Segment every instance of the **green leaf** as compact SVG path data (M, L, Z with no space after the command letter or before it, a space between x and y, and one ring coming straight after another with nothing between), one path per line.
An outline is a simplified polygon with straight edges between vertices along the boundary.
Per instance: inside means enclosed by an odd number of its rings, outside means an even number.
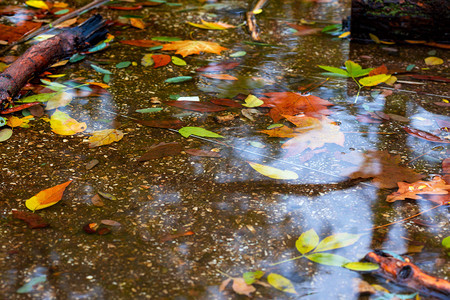
M43 93L26 97L21 99L19 102L23 103L40 102L46 102L48 101L56 96L61 94L61 92L56 92L52 93Z
M100 191L96 192L101 196L109 200L114 200L112 201L118 200L116 199L118 198L113 195L109 193L105 193Z
M408 71L408 72L412 70L413 70L416 65L415 64L411 64L406 67L406 71Z
M129 61L123 61L125 62L121 62L117 64L116 65L115 67L119 69L124 68L126 68L131 65L131 62Z
M238 51L229 55L231 57L241 57L246 55L248 53L245 51Z
M374 86L386 81L387 80L391 77L391 75L383 74L377 74L379 75L369 76L365 77L359 80L359 83L364 86L367 87Z
M185 61L182 59L178 57L174 56L172 56L171 59L172 63L176 65L181 66L187 65L186 61Z
M157 46L151 47L146 50L150 51L153 51L162 49L163 47L164 46L161 45Z
M301 234L301 235L296 242L296 247L298 251L302 254L308 253L312 250L317 246L319 242L319 238L317 234L314 230L315 229L311 229L307 231Z
M251 272L246 272L243 274L243 278L246 283L246 284L250 285L254 283L254 282L262 277L265 273L264 271L258 270L259 271Z
M69 9L64 9L60 10L54 13L54 15L59 15L64 14L69 12Z
M315 252L319 252L340 248L345 247L353 244L359 239L361 235L357 234L339 233L338 234L332 235L327 237L321 241L314 251Z
M91 67L96 71L103 74L108 74L108 75L112 74L112 72L108 70L102 68L96 65L92 64L91 63Z
M162 110L162 108L159 108L154 107L150 108L140 109L136 110L136 112L141 113L151 113L158 112Z
M358 64L350 60L347 60L345 63L345 65L346 69L350 76L355 77L357 76L354 74L358 74L362 69L362 67Z
M204 137L223 138L223 136L213 132L200 127L183 127L178 131L182 136L187 138L188 137L191 135L194 135Z
M69 61L70 63L74 63L84 59L87 56L77 53L75 54L71 57L70 57Z
M151 40L158 41L168 42L175 41L180 41L181 39L182 38L174 37L162 36L159 36L151 38Z
M16 291L16 292L20 294L32 292L34 290L34 286L40 283L42 283L46 281L47 280L47 276L46 275L42 275L31 279L28 283L25 284Z
M322 68L323 69L332 73L338 74L346 77L350 77L349 73L346 71L342 69L334 67L328 66L319 65L318 67Z
M332 24L334 25L329 25L323 28L321 32L322 32L326 33L324 32L335 31L342 30L342 25L340 24Z
M10 128L5 128L1 130L0 131L0 142L2 142L7 140L12 136L13 132L14 131Z
M245 103L243 104L242 105L249 108L261 106L263 103L264 105L264 101L261 100L255 96L250 94L250 96L249 94L245 100Z
M373 263L367 262L351 262L343 265L342 266L348 269L356 271L371 271L379 269L379 265Z
M338 77L347 78L351 76L339 74L337 73L327 72L324 72L320 74L327 77Z
M287 293L297 294L293 285L291 281L281 275L274 273L270 273L267 278L268 283L277 289Z
M110 82L111 78L110 74L105 74L103 77L103 82L107 84Z
M178 83L188 81L192 79L192 77L190 76L178 76L180 77L175 77L169 78L164 81L167 83Z
M339 266L339 267L343 265L351 262L351 261L344 257L337 255L329 253L312 253L314 254L309 254L305 256L308 259L317 263L325 265L334 266Z
M442 244L445 248L450 249L450 236L447 237L442 240Z
M285 125L278 123L273 124L269 125L266 129L270 129L282 127Z

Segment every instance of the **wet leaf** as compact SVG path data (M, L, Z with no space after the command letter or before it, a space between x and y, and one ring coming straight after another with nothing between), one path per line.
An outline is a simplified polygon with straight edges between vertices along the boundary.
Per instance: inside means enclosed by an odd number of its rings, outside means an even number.
M348 73L350 77L359 77L367 75L372 71L372 68L364 69L358 64L350 60L349 60L345 62L345 66Z
M391 76L392 75L383 74L379 74L377 75L365 77L359 80L359 83L364 86L367 87L374 86L384 82L388 80Z
M121 226L122 224L116 221L112 220L104 219L106 220L101 220L100 223L105 225L112 226Z
M46 275L43 275L33 278L28 282L18 289L16 292L20 294L29 293L35 290L33 289L40 283L46 282L47 278L47 276Z
M227 48L223 47L218 44L213 42L201 41L187 40L182 41L174 41L169 44L165 44L162 49L165 50L176 50L176 54L180 54L184 57L194 54L200 54L201 52L205 52L212 53L220 55L222 50L227 50Z
M343 265L341 265L345 268L356 271L371 271L379 269L379 265L373 263L367 262L351 262Z
M267 280L270 285L277 289L287 293L297 294L293 285L291 281L283 276L275 273L271 273L267 276Z
M421 194L432 194L439 195L448 194L448 190L450 190L450 185L445 182L440 176L436 176L430 181L417 181L413 183L399 182L398 183L399 190L387 196L386 202L393 202L398 200L413 199L422 199Z
M246 272L243 274L243 278L246 284L247 283L249 285L253 284L256 281L262 277L265 273L265 272L258 270L259 271L251 272Z
M231 28L235 28L235 26L221 22L208 22L201 19L202 24L197 24L190 22L186 22L190 25L198 28L205 29L219 30L223 30Z
M30 1L25 1L26 5L31 6L29 7L44 9L49 10L49 8L45 2L44 1L36 0L32 0Z
M2 142L7 140L12 136L13 132L13 130L9 128L5 128L0 130L0 142Z
M319 238L317 234L314 230L315 229L311 229L307 231L301 234L301 235L297 240L295 246L296 244L296 249L302 254L308 253L312 250L317 246L319 242Z
M123 40L118 42L120 42L120 43L134 46L143 47L152 47L162 45L160 42L152 40Z
M255 96L250 94L250 95L246 96L248 97L244 100L246 102L243 104L242 105L249 108L261 106L263 103L264 105L264 101L261 100Z
M248 162L251 167L255 170L261 174L270 178L276 179L289 180L293 180L298 179L298 174L292 171L288 170L283 170L265 165L260 164L251 162Z
M450 249L450 236L447 237L442 240L442 244L446 249Z
M171 62L171 56L162 54L154 54L152 57L154 63L153 68L159 68L157 67L165 66Z
M151 108L139 109L136 110L136 112L141 113L153 113L162 111L162 108L152 107Z
M237 293L241 295L245 295L249 297L251 296L251 293L256 291L256 290L252 285L248 285L243 278L233 278L233 280L232 289Z
M182 59L178 57L174 56L172 56L171 59L172 63L179 66L183 66L187 65L186 61L185 61Z
M33 229L40 228L44 228L49 226L49 225L42 217L37 214L29 212L13 210L12 213L14 218L22 220L26 222L29 228Z
M190 76L181 76L177 77L174 77L166 79L164 82L169 83L178 83L187 81L192 80L192 77Z
M201 76L212 79L223 80L237 80L239 79L231 75L227 74L201 74Z
M161 142L161 143L151 146L147 152L137 159L137 161L141 162L150 160L157 159L168 156L172 156L180 154L183 149L180 143L174 142L169 143Z
M340 75L346 77L350 77L350 75L346 70L339 68L328 66L321 65L317 66L329 72Z
M245 51L238 51L229 55L231 57L241 57L246 55L248 53Z
M432 57L434 56L425 58L425 64L428 65L438 65L443 64L443 59L436 57Z
M173 234L168 235L164 236L160 239L160 242L165 242L170 241L174 239L186 236L194 235L195 233L192 231L188 231L184 232Z
M321 241L314 251L315 252L322 252L324 251L336 249L348 246L353 244L357 242L361 235L360 234L338 233L339 234L332 235L327 237Z
M200 127L183 127L178 131L182 136L186 138L190 136L190 135L194 135L203 137L222 138L224 137L214 132L213 132Z
M124 134L121 130L115 129L103 129L105 130L101 130L92 132L92 136L90 137L89 138L89 148L93 148L102 146L103 145L107 145L120 140L122 139Z
M136 27L134 28L145 29L146 27L146 26L144 22L141 18L129 18L131 26Z
M181 39L182 38L174 37L163 36L159 36L157 37L153 37L152 40L155 41L171 42L176 41L180 41Z
M154 64L154 62L152 58L153 54L146 54L142 57L141 61L141 65L145 67L150 66Z
M111 71L104 69L96 65L92 64L91 63L91 67L96 71L100 73L105 74L111 75L112 73Z
M241 108L242 106L241 104L233 100L229 99L226 99L221 98L217 99L213 99L209 101L211 102L218 105L226 106L230 107Z
M290 138L294 137L298 135L298 133L294 132L295 131L291 128L283 125L282 127L278 127L273 129L267 130L263 130L259 132L269 135L271 137L275 137Z
M66 106L72 101L73 95L69 93L63 92L59 92L55 93L51 93L51 94L55 94L54 96L49 98L46 104L45 109L46 110L50 110L55 109L59 107L63 107Z
M121 62L117 64L116 65L115 67L119 69L124 68L126 68L130 66L131 64L131 62L129 61L125 61Z
M22 38L24 35L41 27L42 23L37 23L29 21L22 21L17 24L17 26L10 26L2 24L0 24L0 40L4 41L8 41L10 43L14 42Z
M80 123L75 120L65 113L58 110L56 110L51 117L50 122L51 127L52 131L60 135L72 135L81 132L85 131L87 127L85 122Z
M227 110L228 108L223 106L219 106L215 104L209 102L187 101L166 101L165 104L176 107L188 110L203 112L215 112Z
M22 103L41 102L46 102L55 97L61 94L61 92L56 92L52 93L42 93L35 95L30 96L20 99L21 104Z
M72 181L72 179L64 183L44 190L40 192L26 201L25 204L27 208L33 211L45 208L53 205L60 201L66 188Z
M109 200L116 201L117 199L117 197L109 193L105 193L105 192L98 191L98 194L104 198L108 199Z
M228 62L214 63L210 64L207 66L196 69L196 72L220 72L226 70L234 69L236 67L241 63L233 61L232 62Z
M420 138L431 142L442 143L450 143L450 141L449 140L445 140L437 136L427 132L409 127L403 127L404 130L409 134L418 138Z
M102 207L104 206L104 202L103 201L98 194L95 194L91 199L92 204L97 207Z
M306 258L317 263L325 265L334 266L343 266L343 265L351 262L351 261L344 257L337 255L329 253L312 253L314 254L309 254L305 255Z
M221 157L221 154L213 151L209 151L198 149L185 149L184 151L189 154L194 156L209 157Z

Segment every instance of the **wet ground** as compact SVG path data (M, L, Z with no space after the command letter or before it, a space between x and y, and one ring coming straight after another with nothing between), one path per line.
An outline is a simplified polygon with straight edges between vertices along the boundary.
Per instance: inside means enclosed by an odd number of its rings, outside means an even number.
M218 11L206 11L199 2L180 1L181 6L162 5L131 12L143 16L148 28L144 30L123 26L112 27L110 31L119 40L169 36L217 42L230 49L221 55L205 54L186 57L187 66L145 67L140 64L142 56L156 51L115 43L103 51L90 55L83 61L60 68L56 73L64 73L72 79L80 78L101 83L103 76L89 67L92 62L113 71L108 95L75 98L70 105L61 109L76 119L87 123L87 132L63 137L52 132L47 121L35 120L30 128L15 128L13 136L0 144L1 165L0 172L0 296L6 299L242 299L229 288L220 293L219 286L226 276L241 277L244 272L260 270L280 274L293 282L297 295L285 293L270 287L256 286L255 299L358 299L359 293L354 287L355 280L362 279L382 286L395 293L410 294L413 290L396 286L380 278L343 268L323 265L303 259L272 265L299 255L295 247L296 240L305 231L314 229L321 239L336 233L363 234L353 246L336 249L332 252L357 262L373 249L382 249L410 255L419 267L436 276L449 279L448 258L441 244L442 239L450 235L448 206L441 206L413 219L375 230L370 228L406 218L436 205L426 200L411 200L388 203L384 199L396 189L381 189L371 182L345 177L362 167L364 151L385 151L400 157L400 165L407 166L429 179L441 172L442 161L449 156L448 144L432 143L409 135L401 128L406 125L436 134L439 129L436 120L448 121L448 107L433 104L450 98L448 83L404 78L397 88L385 85L363 90L355 105L356 85L349 80L332 78L310 93L333 103L330 117L345 135L344 144L327 143L319 152L309 150L289 157L280 144L287 139L273 138L259 132L274 122L267 116L268 108L256 108L251 121L241 107L215 113L194 112L164 105L170 95L199 96L202 101L241 93L294 92L310 83L319 83L326 79L317 65L341 66L348 58L368 68L383 64L404 69L413 63L421 74L449 77L448 50L413 45L350 44L349 40L322 34L295 36L285 21L299 24L303 20L316 21L314 26L321 27L338 22L349 14L349 1L272 1L257 18L263 42L274 46L253 45L245 26L225 31L200 30L189 26L184 21L198 22L202 19L226 21L237 26L245 21L240 11L250 10L250 4L243 1L224 1ZM50 224L49 228L31 230L22 221L12 218L12 210L26 210L24 201L40 191L72 179L59 204L36 212ZM142 126L131 119L160 120L170 117L178 118L190 126L199 126L223 135L224 139L183 137L175 131ZM202 78L194 70L201 66L221 61L237 61L239 66L225 73L246 78L262 78L266 83L255 88L248 85ZM179 142L184 149L195 148L220 153L220 157L198 157L186 153L142 162L137 161L151 146L163 142ZM125 131L125 137L118 142L89 150L86 140L91 131L115 127ZM261 175L249 166L248 161L293 171L300 176L295 180L276 180ZM378 123L367 123L355 118L373 111L404 116L406 121L389 120ZM82 226L103 220L119 222L105 235L87 234ZM104 207L94 206L91 200L97 192L112 193L118 200L103 199ZM44 275L45 279L25 295L16 291L32 279ZM168 77L194 75L194 81L176 84L163 83ZM99 13L113 20L130 12L99 9ZM423 59L429 56L441 57L445 64L427 67ZM161 106L162 112L141 115L136 109ZM138 62L126 69L113 69L113 65L122 61ZM228 55L245 50L246 56L233 58ZM88 170L87 165L95 159L100 163ZM231 116L228 122L217 117Z

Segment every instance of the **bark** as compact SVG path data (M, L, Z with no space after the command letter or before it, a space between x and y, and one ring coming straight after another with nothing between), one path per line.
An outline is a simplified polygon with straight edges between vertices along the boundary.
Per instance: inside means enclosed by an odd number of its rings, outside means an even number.
M379 39L384 40L405 41L403 40L432 41L438 43L450 43L450 1L444 0L352 0L351 25L351 35L353 40L370 40L369 33L376 35Z
M106 38L107 32L105 22L100 15L95 15L77 27L66 29L57 35L47 40L41 42L31 47L4 71L0 76L0 112L4 108L21 89L33 76L40 73L48 67L61 59L69 57L75 53L91 47L100 41Z
M444 279L434 277L423 272L420 268L408 261L403 261L393 257L388 254L381 251L375 251L367 254L365 258L367 261L379 264L380 268L378 272L380 275L400 285L406 286L419 292L427 295L441 299L450 299L450 282Z

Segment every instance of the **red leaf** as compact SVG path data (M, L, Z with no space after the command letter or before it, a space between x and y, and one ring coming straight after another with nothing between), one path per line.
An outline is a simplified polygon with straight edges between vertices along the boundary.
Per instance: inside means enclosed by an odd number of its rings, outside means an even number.
M420 138L431 142L442 143L450 143L450 141L445 140L437 136L427 132L420 130L408 127L403 127L404 130L409 134L418 138Z
M155 54L157 55L152 55L152 58L154 62L154 64L153 68L156 68L167 65L168 64L171 62L171 56L169 55L159 54Z
M167 235L161 238L160 241L162 242L166 242L180 237L193 235L196 234L192 231L187 231L187 232L170 235Z
M198 149L185 149L184 151L189 154L194 156L209 157L221 157L220 153L215 152L211 151L204 150Z
M162 45L160 42L151 40L122 40L124 41L120 41L120 43L136 46L143 47L152 47Z
M177 129L181 128L185 126L185 123L177 119L170 119L168 120L136 120L134 121L138 123L145 126L157 128L164 128Z
M223 111L228 109L227 107L219 106L209 102L186 101L167 101L165 103L171 106L194 111L205 112L214 112Z
M386 66L384 64L382 65L381 66L374 69L369 72L369 76L372 76L382 74L388 74L388 70Z
M37 29L42 26L40 25L43 23L38 23L26 21L25 21L18 23L17 26L9 26L1 24L0 25L0 40L5 40L9 42L10 43L19 40L23 36L29 32L33 31Z
M138 10L143 8L143 6L142 5L138 5L136 6L124 6L126 7L120 6L110 6L106 7L109 9L116 10L127 10L125 11L134 10Z
M241 108L242 106L240 103L236 102L235 101L230 99L219 98L217 99L213 99L209 101L215 104L226 106L238 108Z
M447 78L439 76L424 75L420 74L409 74L411 75L406 75L415 79L422 80L426 80L442 82L450 82L450 78Z
M26 222L31 229L40 228L44 228L50 225L42 218L42 217L37 214L29 212L13 210L12 212L14 218L22 220Z
M215 72L232 69L236 67L241 63L238 62L224 62L220 63L214 63L207 66L196 69L196 72Z
M139 158L138 157L137 161L141 162L164 157L169 156L177 155L178 154L182 151L182 147L181 144L177 143L178 142L166 143L162 142L158 144L150 147L149 151L148 151L143 155Z

